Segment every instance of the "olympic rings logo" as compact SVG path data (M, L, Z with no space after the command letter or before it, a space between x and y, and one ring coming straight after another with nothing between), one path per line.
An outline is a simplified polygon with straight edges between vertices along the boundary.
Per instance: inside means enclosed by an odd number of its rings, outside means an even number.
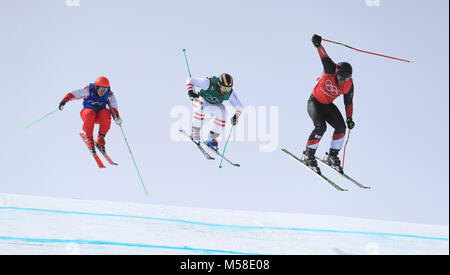
M325 82L325 86L327 91L331 92L331 95L336 96L337 96L342 92L340 91L339 91L337 87L333 85L331 80L326 80Z
M222 100L218 98L212 96L208 94L207 94L204 96L206 100L212 104L221 103Z

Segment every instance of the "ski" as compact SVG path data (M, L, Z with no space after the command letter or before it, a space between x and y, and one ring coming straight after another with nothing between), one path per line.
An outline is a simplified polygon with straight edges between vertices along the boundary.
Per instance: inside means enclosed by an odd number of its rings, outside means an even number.
M92 155L97 164L99 168L106 168L96 153L92 153ZM87 138L85 134L83 133L81 133L79 134L82 139L88 148L89 150Z
M200 144L198 144L192 140L189 134L184 131L185 130L180 129L179 132L186 136L200 151L206 158L206 159L211 160L216 160L208 154Z
M240 164L234 163L225 157L216 150L212 148L209 146L204 142L205 146L211 150L220 157L222 158L230 164L236 167L240 167Z
M356 185L361 188L366 189L371 189L371 187L365 186L361 184L357 181L352 178L346 174L339 171L331 166L323 159L316 157L316 159L320 161L320 162L328 167L333 170L339 173L340 175L349 180Z
M310 168L305 162L285 149L281 149L281 150L294 159L299 162L304 166L314 173L314 174L318 175L321 179L325 180L325 181L336 189L340 191L348 191L348 190L341 187L336 184L331 180L325 176L321 173L319 173Z
M97 148L102 154L108 162L109 164L114 165L119 165L113 161L106 152L106 151L101 148L96 142L95 145Z

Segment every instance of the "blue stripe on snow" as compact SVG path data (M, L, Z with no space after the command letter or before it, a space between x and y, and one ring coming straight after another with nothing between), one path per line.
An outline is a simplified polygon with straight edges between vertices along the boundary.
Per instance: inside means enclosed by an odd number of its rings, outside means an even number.
M168 246L157 245L143 244L131 243L113 242L109 241L87 240L83 240L79 239L71 240L39 238L32 238L14 237L0 236L0 240L8 240L21 241L35 243L65 243L69 244L90 245L103 245L124 246L128 247L151 248L177 250L192 251L209 254L214 253L228 254L249 255L261 255L259 254L255 254L242 252L221 250L208 249L196 248L191 248L186 246L182 247Z
M325 233L346 234L372 235L384 237L398 237L444 241L449 241L449 238L425 236L404 234L373 232L350 231L344 230L320 229L298 228L274 227L255 226L233 225L228 225L208 223L177 219L160 218L128 215L114 214L98 213L84 212L44 209L28 208L12 207L0 207L0 210L32 211L39 212L44 212L62 214L82 215L123 218L142 219L169 222L183 223L195 225L223 228L243 229L248 230L288 230L292 231L315 232Z

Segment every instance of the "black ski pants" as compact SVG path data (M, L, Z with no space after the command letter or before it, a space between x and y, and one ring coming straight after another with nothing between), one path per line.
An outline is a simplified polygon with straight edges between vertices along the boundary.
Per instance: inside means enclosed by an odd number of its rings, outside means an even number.
M325 132L327 128L326 122L335 129L333 136L339 136L345 133L346 129L346 125L343 117L336 105L332 103L328 104L323 104L318 101L312 94L309 100L308 99L307 108L308 112L314 124L314 129L311 133L308 140L307 146L309 146L316 149L320 140Z

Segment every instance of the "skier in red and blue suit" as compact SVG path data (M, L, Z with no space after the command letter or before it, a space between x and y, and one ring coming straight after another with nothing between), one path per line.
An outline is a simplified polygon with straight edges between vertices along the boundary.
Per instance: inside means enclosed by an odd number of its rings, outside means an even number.
M313 35L312 40L313 44L317 49L323 65L323 74L319 77L308 102L307 109L315 127L309 136L304 153L304 159L307 165L316 171L320 173L315 156L320 140L325 132L327 127L327 123L331 125L335 130L333 134L330 149L325 160L329 165L342 172L341 163L338 154L343 145L346 129L346 124L349 129L353 128L355 124L352 118L353 112L353 102L354 88L352 76L352 66L346 62L342 62L335 64L327 54L324 48L321 44L322 38L318 35ZM333 102L339 95L344 95L344 100L346 116L345 122L338 108Z
M106 77L102 76L96 79L95 83L91 83L83 89L76 90L67 94L61 101L59 104L59 109L62 110L67 102L73 100L83 99L83 108L80 113L83 123L83 130L86 134L88 146L92 153L95 153L95 145L93 137L93 133L95 124L99 124L99 129L96 142L101 150L105 150L105 137L110 128L111 122L111 115L112 115L117 125L121 125L122 121L119 115L117 101L110 87L109 81ZM108 104L110 109L106 108Z

